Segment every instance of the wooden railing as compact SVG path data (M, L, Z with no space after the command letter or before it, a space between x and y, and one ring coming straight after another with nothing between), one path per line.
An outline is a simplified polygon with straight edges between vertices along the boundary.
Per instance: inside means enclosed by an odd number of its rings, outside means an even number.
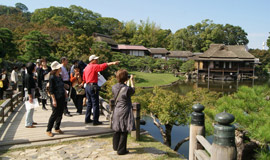
M197 104L192 107L194 111L192 114L192 118L190 128L189 154L189 160L235 160L236 158L235 134L235 129L233 125L229 125L234 121L234 116L228 113L224 112L216 115L215 120L219 123L214 126L214 140L212 146L205 138L204 114L202 111L204 110L204 106L200 105L201 104Z
M8 117L9 113L14 111L15 107L17 107L19 103L21 103L23 101L22 92L19 92L13 95L13 91L12 90L8 90L4 92L6 92L6 99L7 97L6 101L5 101L1 104L0 111L0 123L4 123L5 121L5 117Z
M100 105L101 111L106 118L106 119L110 121L110 128L112 128L112 117L115 106L114 99L110 99L110 103L106 102L106 100L101 97L100 98ZM140 139L140 122L141 124L140 115L140 104L138 103L133 103L132 105L132 109L135 121L136 130L131 132L131 136L138 140Z

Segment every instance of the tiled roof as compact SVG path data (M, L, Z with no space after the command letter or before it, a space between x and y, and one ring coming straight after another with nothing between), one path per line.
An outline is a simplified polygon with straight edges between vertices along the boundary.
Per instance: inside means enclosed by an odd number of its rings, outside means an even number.
M170 55L169 53L168 57L192 57L193 56L192 52L188 51L170 51Z
M167 54L170 52L165 48L150 48L149 50L150 54Z
M141 45L129 45L119 44L118 47L119 50L148 50L148 49Z

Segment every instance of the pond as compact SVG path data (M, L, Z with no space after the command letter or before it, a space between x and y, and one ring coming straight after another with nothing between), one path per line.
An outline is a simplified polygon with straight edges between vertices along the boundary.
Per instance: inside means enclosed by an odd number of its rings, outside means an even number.
M239 87L242 86L247 86L252 87L256 85L270 85L270 80L268 79L258 79L254 80L253 78L253 80L231 81L212 81L194 80L180 81L172 86L168 87L167 88L182 95L183 95L197 88L207 88L212 91L220 92L224 94L230 94L236 92ZM189 136L189 126L174 126L172 130L172 144L171 148L174 149L175 145L180 141L185 138ZM159 130L153 123L152 117L146 116L141 117L146 121L146 125L140 127L145 130L146 130L157 140L161 142L163 142L162 137ZM182 145L178 151L181 154L188 158L189 146L189 142L187 142ZM210 137L206 137L211 144L212 142L212 136L208 136Z

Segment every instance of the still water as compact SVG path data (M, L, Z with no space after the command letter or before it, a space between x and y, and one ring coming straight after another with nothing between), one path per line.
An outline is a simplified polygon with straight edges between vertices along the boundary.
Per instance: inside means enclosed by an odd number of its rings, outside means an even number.
M231 94L237 91L237 89L241 86L247 86L252 87L256 85L270 85L270 80L268 79L258 79L254 80L253 78L253 80L231 81L206 81L198 80L200 81L194 80L180 81L174 85L167 88L182 95L183 95L197 88L207 88L211 91L222 92L220 93L227 94ZM189 136L189 126L174 126L172 130L172 144L171 148L174 149L175 145L180 141L185 138ZM140 127L145 130L146 130L157 140L161 142L163 142L162 137L159 130L153 123L152 117L144 116L141 118L146 121L146 125ZM183 143L178 152L188 158L189 146L189 142ZM212 142L212 136L208 136L210 137L206 137L211 144Z

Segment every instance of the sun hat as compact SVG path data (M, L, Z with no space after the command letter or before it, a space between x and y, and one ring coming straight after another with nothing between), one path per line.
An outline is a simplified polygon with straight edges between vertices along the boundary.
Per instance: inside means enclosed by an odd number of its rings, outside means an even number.
M91 55L89 58L89 60L90 62L95 59L96 59L100 58L94 55Z
M54 61L51 65L51 69L54 70L56 70L62 67L63 65L56 61Z

